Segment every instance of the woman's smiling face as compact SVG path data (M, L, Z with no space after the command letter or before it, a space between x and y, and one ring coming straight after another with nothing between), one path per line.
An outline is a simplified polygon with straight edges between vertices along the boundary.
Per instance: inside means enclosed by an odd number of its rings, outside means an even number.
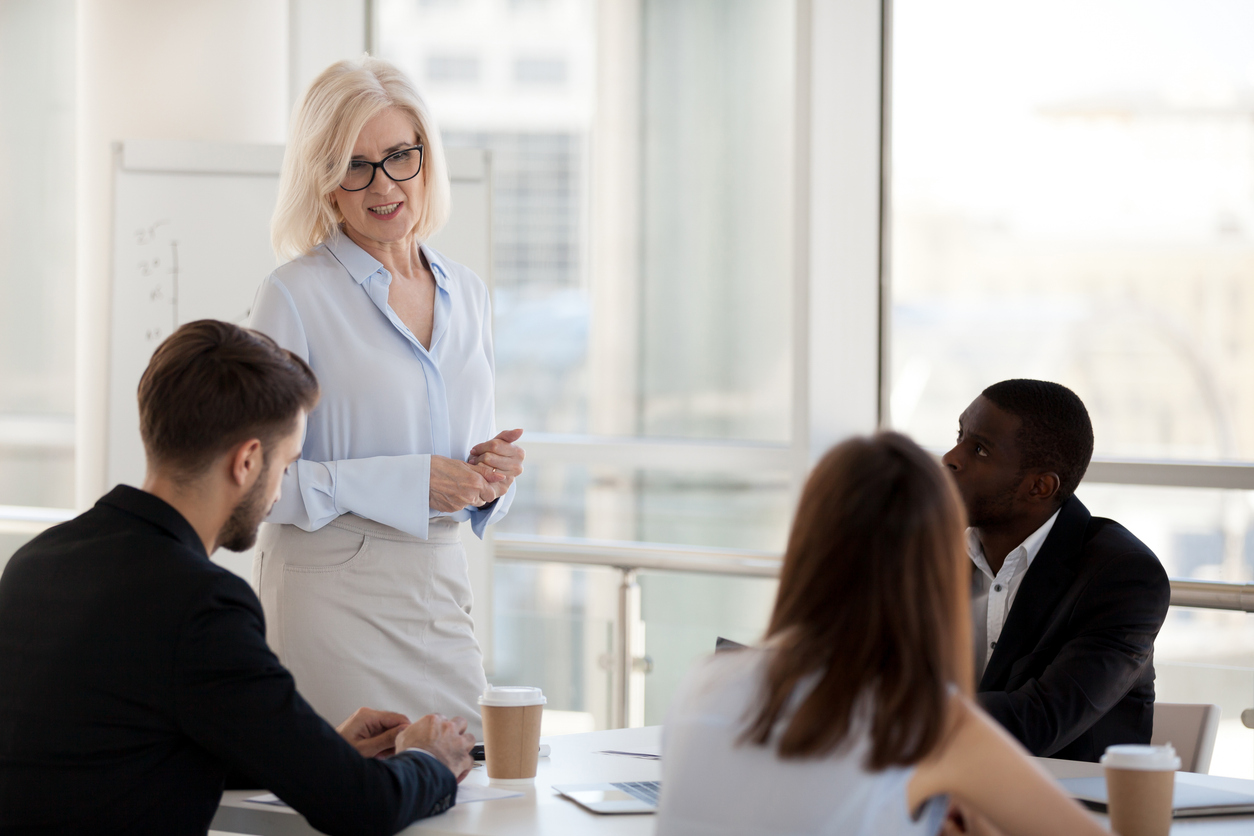
M378 168L369 186L359 191L347 191L338 187L331 198L344 217L346 232L361 245L387 246L407 241L416 225L425 197L424 174L399 182L394 181ZM402 110L390 106L372 118L362 129L353 148L352 159L380 163L391 154L421 144L417 130Z

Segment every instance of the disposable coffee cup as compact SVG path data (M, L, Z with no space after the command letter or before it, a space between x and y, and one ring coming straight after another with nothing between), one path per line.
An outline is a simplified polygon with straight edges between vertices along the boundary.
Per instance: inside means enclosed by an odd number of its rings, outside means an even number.
M546 700L540 688L519 686L494 687L489 685L479 699L481 710L487 775L491 782L499 784L531 784L536 776L542 711Z
M1182 763L1171 745L1155 746L1127 744L1109 746L1101 759L1105 772L1108 810L1112 832L1124 836L1167 836L1171 828L1175 773Z

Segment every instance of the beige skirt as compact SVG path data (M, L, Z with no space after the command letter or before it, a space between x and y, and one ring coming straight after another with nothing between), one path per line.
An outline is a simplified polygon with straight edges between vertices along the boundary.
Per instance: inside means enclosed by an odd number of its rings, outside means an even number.
M252 576L264 609L268 644L293 675L300 694L327 720L336 726L362 706L406 714L411 721L430 713L466 717L476 738L482 737L477 699L486 684L481 650L474 635L467 561L457 523L442 517L431 520L427 541L350 513L310 533L291 525L263 524L255 552Z

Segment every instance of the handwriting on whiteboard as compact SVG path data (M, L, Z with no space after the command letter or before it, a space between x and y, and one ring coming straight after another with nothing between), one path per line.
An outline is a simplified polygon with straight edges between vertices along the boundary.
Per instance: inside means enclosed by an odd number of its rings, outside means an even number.
M134 240L139 249L139 258L136 268L141 285L146 282L148 309L145 313L145 340L151 344L159 343L180 325L178 304L179 296L178 242L169 235L170 220L159 220L133 231Z

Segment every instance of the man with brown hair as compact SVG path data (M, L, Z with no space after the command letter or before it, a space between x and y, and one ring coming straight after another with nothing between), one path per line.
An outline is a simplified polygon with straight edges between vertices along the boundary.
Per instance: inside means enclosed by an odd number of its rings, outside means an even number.
M457 783L472 765L465 719L429 715L411 725L404 716L361 708L336 731L297 694L294 681L266 645L261 605L247 583L208 559L218 547L244 551L254 543L258 526L278 498L283 470L300 456L306 414L318 400L318 384L307 364L266 337L223 322L204 320L183 326L157 349L139 385L141 431L149 465L142 490L120 484L83 515L43 533L13 555L0 583L0 833L206 833L228 773L245 775L275 792L326 833L391 833L454 804Z

